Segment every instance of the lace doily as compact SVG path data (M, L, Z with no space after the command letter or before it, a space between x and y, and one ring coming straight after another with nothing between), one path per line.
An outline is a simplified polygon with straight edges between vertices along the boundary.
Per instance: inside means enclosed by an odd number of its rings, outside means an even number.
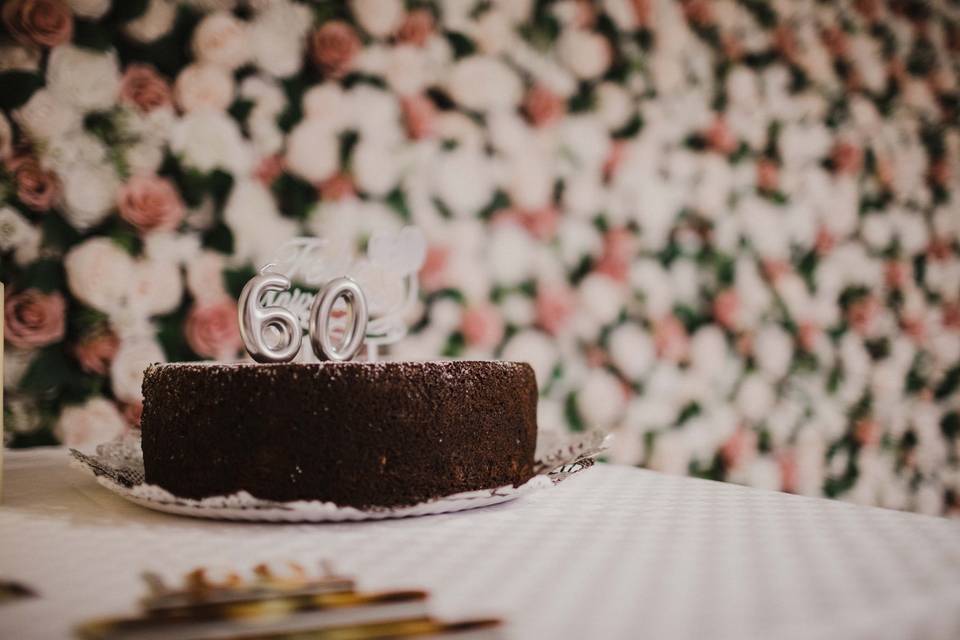
M159 486L145 484L142 454L139 437L127 436L98 446L94 455L88 455L74 449L70 451L78 467L93 474L101 486L134 503L155 510L181 515L217 519L253 521L300 522L352 521L385 519L454 512L502 503L554 485L574 474L591 467L608 444L609 435L598 430L564 437L548 433L539 433L534 477L519 487L510 486L460 493L404 507L360 509L317 501L276 502L257 498L244 491L227 496L214 496L198 500L177 497Z

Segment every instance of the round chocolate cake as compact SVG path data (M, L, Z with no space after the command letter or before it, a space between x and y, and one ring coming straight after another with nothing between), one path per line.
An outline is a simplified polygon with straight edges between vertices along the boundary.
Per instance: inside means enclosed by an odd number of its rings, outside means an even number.
M281 501L316 500L361 508L403 506L459 492L521 484L532 477L537 428L536 421L537 386L532 368L524 363L485 361L444 361L416 363L356 363L209 364L187 363L152 365L146 372L143 385L142 444L146 481L181 497L199 498L245 491L258 498Z

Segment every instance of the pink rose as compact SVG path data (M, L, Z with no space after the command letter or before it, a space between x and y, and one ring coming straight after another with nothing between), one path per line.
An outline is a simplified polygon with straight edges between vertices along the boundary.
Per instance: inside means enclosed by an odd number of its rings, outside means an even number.
M654 3L653 0L631 0L631 4L636 21L638 26L647 27L651 26L653 22Z
M502 317L497 308L490 304L481 304L469 308L464 311L462 317L461 330L468 345L483 349L492 349L498 345L503 338L505 329Z
M819 339L822 334L821 328L817 325L811 322L801 322L798 329L798 341L802 349L809 353L813 352Z
M541 240L550 241L555 235L557 226L559 222L560 213L554 206L549 205L535 209L516 209L512 208L502 209L494 213L491 219L492 224L512 224L523 228L531 235Z
M420 283L426 291L434 291L442 288L447 285L446 272L449 261L449 249L443 246L437 245L429 245L427 251L425 261L419 272Z
M879 444L882 434L882 430L879 424L874 420L867 418L856 421L854 428L854 440L862 446L869 447Z
M352 197L356 195L356 188L352 177L347 172L340 172L320 182L317 187L318 192L322 200L329 201L340 201Z
M194 352L202 357L226 360L235 356L242 342L239 330L236 302L229 298L221 298L220 300L194 305L188 314L184 330L187 343Z
M25 205L35 211L41 212L49 210L56 200L60 191L60 185L55 173L42 168L35 157L23 155L10 159L7 169L12 172L16 183L17 191L17 198Z
M419 46L424 46L434 31L434 20L433 15L428 9L416 9L409 12L397 32L397 39L399 42L412 44Z
M326 23L311 35L311 49L313 61L323 74L334 79L341 78L351 70L355 59L361 48L361 42L354 29L348 23L338 20L333 20Z
M740 323L740 301L737 292L733 289L727 289L718 293L714 299L712 305L712 309L715 320L724 327L730 330L734 330L738 328Z
M658 355L662 358L675 362L680 362L686 359L688 354L690 341L686 328L680 320L673 315L669 315L659 320L654 323L654 341Z
M65 312L66 304L62 295L58 292L46 294L36 289L28 289L7 297L4 307L5 333L6 341L15 347L24 348L42 347L59 341L63 338L65 330Z
M831 153L831 158L834 170L838 173L848 175L855 175L859 173L863 164L863 150L858 146L850 142L842 141L836 144Z
M566 107L564 100L547 88L541 85L536 85L527 92L523 102L523 110L532 124L537 127L544 127L561 119L565 113Z
M126 422L132 427L136 429L140 428L143 406L143 402L141 401L132 402L123 404L121 408L121 414Z
M155 230L173 230L179 225L185 214L185 207L173 183L168 179L158 176L134 176L118 190L117 201L120 216L143 233Z
M769 192L776 191L779 183L779 169L777 164L772 160L766 158L761 160L757 164L757 185L760 190Z
M757 446L758 440L756 432L746 427L742 426L722 445L720 453L728 469L741 467L753 459L757 451Z
M782 490L791 493L795 492L798 484L798 467L796 459L796 454L793 449L787 449L777 455L777 462L780 470L782 481Z
M635 251L635 243L633 234L627 228L618 228L608 231L604 238L604 251L596 267L596 271L602 273L619 282L626 282L628 275L632 258Z
M74 353L82 369L87 372L98 375L106 375L119 347L119 340L116 335L109 331L104 331L82 338L75 348Z
M890 289L896 290L904 288L912 278L912 267L911 263L904 260L889 260L885 266L885 282Z
M67 3L62 0L8 0L4 5L2 11L2 20L12 38L22 45L31 46L53 47L69 41L73 33L73 17Z
M821 226L818 230L816 235L814 247L817 254L823 256L831 252L836 244L836 237L830 230L825 227Z
M874 296L866 296L850 304L846 314L848 323L853 330L861 335L867 335L871 334L881 311L881 304Z
M254 170L254 177L265 186L269 187L283 172L285 168L284 157L278 154L268 156L264 157L259 161Z
M157 72L153 66L147 64L133 63L126 68L121 79L120 96L120 102L133 106L141 112L145 113L172 104L172 91L167 81Z
M623 163L626 157L629 145L623 140L615 140L612 144L608 155L603 166L603 174L606 181L610 180L616 175Z
M535 302L536 322L547 332L555 336L561 333L569 321L575 308L576 296L569 288L561 285L539 285L537 291L537 297Z
M737 140L726 121L721 118L717 118L705 133L706 140L709 147L716 152L724 155L728 155L737 149Z
M401 105L405 127L410 138L416 140L430 137L435 130L437 115L437 110L432 100L423 95L414 95L401 98Z

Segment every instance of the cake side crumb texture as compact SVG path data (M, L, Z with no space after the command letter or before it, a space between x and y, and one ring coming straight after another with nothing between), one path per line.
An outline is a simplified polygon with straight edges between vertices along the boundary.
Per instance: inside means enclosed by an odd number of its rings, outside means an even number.
M441 361L436 362L232 364L179 363L150 366L145 374L142 436L146 481L187 499L229 494L244 490L259 498L282 501L321 500L354 507L400 506L463 491L521 484L532 476L536 434L537 388L533 371L526 363L490 361Z

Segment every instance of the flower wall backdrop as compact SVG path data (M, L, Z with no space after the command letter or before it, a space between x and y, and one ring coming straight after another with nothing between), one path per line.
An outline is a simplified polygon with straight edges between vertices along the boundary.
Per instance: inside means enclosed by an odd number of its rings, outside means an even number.
M86 445L137 426L142 369L150 362L241 356L234 300L255 266L285 239L309 232L360 244L375 229L418 224L430 240L414 334L392 350L392 358L495 357L531 361L541 385L540 420L544 429L605 428L617 433L610 459L670 471L932 513L960 512L960 125L960 16L956 4L731 0L559 2L508 0L297 2L290 0L6 0L0 54L0 246L6 298L5 414L8 443Z

